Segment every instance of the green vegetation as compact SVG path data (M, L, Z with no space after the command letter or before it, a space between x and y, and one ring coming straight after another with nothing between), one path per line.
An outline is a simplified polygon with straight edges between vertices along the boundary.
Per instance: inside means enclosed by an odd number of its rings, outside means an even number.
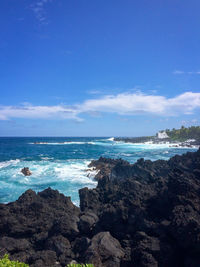
M9 259L9 255L7 254L6 253L2 259L0 259L0 267L29 267L29 265L18 261L12 261ZM68 264L67 267L96 267L92 264L75 264L71 263L73 264Z
M30 266L24 263L22 263L18 261L11 261L10 262L9 257L6 253L4 256L0 261L0 267L28 267Z
M200 126L192 126L187 128L183 126L182 125L181 129L177 129L173 128L172 130L167 129L165 130L167 134L170 138L171 140L176 141L184 141L188 139L191 139L200 140Z
M9 255L5 254L3 258L1 259L0 260L0 267L29 267L29 265L18 261L12 261L9 259ZM96 267L92 264L68 264L67 267Z

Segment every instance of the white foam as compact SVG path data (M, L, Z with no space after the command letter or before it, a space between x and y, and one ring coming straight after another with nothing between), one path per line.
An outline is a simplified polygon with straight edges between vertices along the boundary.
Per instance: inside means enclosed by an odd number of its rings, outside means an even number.
M181 143L171 143L167 142L163 143L162 142L158 143L151 143L147 142L143 143L135 143L119 141L115 141L116 145L127 147L129 146L130 147L144 150L145 149L149 150L156 149L162 149L166 148L173 149L171 148L186 149L197 149L200 147L198 146L193 145L190 147L181 145L183 144Z
M70 144L86 144L87 142L70 142L69 140L68 142L64 142L63 144L69 144L70 145ZM62 144L62 143L61 143Z
M61 180L67 180L73 182L77 182L83 184L96 184L96 182L92 179L95 175L95 172L86 171L88 162L81 163L79 162L73 162L66 164L62 164L58 163L54 168L54 172L57 178Z
M61 191L65 190L63 186L59 184L63 182L67 184L69 183L70 188L70 192L75 190L74 194L77 194L78 189L84 185L90 188L95 187L97 182L93 179L97 172L88 170L88 165L90 162L90 160L69 160L64 160L50 161L46 160L38 161L34 161L14 160L0 163L1 175L4 181L9 185L17 186L15 185L18 184L22 186L27 186L31 187L38 186L38 188L44 184L50 184L55 183L59 186L61 186ZM21 171L24 166L28 167L33 174L30 176L24 176ZM68 185L66 188L67 193L67 194L71 194L67 190L69 190ZM11 166L15 166L14 168Z
M0 163L0 169L3 168L5 168L11 165L15 165L21 161L18 159L14 160L12 160L1 162Z
M148 142L144 142L144 144L153 144L153 141L146 141Z
M46 160L52 160L54 158L50 157L41 157L41 159Z
M169 152L168 151L164 151L163 154L168 154Z
M28 144L41 145L72 145L76 144L74 145L89 144L95 144L95 142L77 142L71 141L67 141L65 142L40 142L30 143Z
M157 144L149 142L139 143L124 142L122 141L116 141L116 145L123 146L127 146L135 148L148 149L152 149L169 148L170 146L171 145L167 142L168 143L159 143Z

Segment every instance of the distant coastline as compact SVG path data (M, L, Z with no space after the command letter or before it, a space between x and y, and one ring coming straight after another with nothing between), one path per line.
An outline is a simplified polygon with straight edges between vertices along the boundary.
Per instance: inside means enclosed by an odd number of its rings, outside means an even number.
M170 147L181 147L196 148L200 147L200 126L192 126L188 128L183 127L182 125L181 129L174 129L170 130L168 129L160 131L154 136L131 137L116 137L115 136L114 141L129 143L140 144L138 143L147 144L169 144Z

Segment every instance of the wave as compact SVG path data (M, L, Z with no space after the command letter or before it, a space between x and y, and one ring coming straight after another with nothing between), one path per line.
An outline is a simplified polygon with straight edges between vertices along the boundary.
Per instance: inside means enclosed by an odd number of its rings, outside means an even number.
M61 180L65 181L65 180L69 181L73 183L86 184L96 185L96 183L93 179L96 173L91 171L87 169L87 164L85 163L77 163L73 162L70 164L65 165L61 164L56 164L58 165L54 167L54 172L58 179Z
M81 184L96 185L96 183L93 179L96 173L89 170L87 165L91 162L87 160L67 160L48 161L46 156L43 161L20 161L19 159L2 162L0 162L0 166L2 174L3 180L11 185L11 184L16 182L19 184L27 184L31 186L47 183L58 182L58 183L63 181L72 183ZM21 173L21 169L25 166L31 170L32 174L31 176L25 176ZM15 166L15 168L11 167Z
M53 160L55 158L50 157L46 157L42 156L40 158L43 160L48 160L46 161L50 160Z
M67 142L38 142L30 143L28 144L41 145L72 145L76 144L74 145L90 144L94 145L96 143L94 142L79 142L69 141Z
M96 172L88 169L88 165L91 160L81 159L55 160L34 160L30 161L17 159L19 160L12 160L8 161L0 162L0 173L1 171L0 187L3 193L5 192L5 195L0 197L1 202L9 202L15 200L26 190L30 188L36 191L40 191L50 186L54 189L58 190L64 194L72 197L72 201L78 205L79 201L78 190L83 187L94 188L98 183L93 179L96 174ZM22 167L28 167L33 174L30 176L24 176L21 172Z
M145 150L149 150L164 149L190 149L198 149L199 146L195 146L195 145L190 147L186 146L183 146L179 144L167 143L161 144L163 143L158 144L146 142L144 143L135 143L119 141L117 141L116 140L115 145L120 146L125 148L129 147L129 148Z
M160 143L161 144L155 144L150 142L138 143L125 142L121 141L116 141L115 144L121 146L127 146L136 148L145 149L157 149L166 148L170 148L170 144L168 143L164 144Z
M114 141L114 137L112 137L105 140L111 141Z
M0 162L0 169L3 168L5 168L11 165L15 165L21 161L18 159L15 160L12 160Z
M114 141L114 137L112 137L105 139L99 139L94 141L101 142L105 142L110 141L108 142L113 141Z

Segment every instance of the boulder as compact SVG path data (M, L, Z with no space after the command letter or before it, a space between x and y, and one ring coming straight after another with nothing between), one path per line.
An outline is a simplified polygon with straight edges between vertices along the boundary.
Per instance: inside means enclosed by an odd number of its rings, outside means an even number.
M92 231L94 227L98 221L98 217L95 213L88 211L89 212L82 213L81 217L80 215L79 228L80 232L84 234L90 235L90 234Z
M93 170L97 170L98 171L94 179L98 181L99 180L103 178L105 176L110 177L112 168L117 164L124 164L129 165L129 163L128 162L121 159L114 159L101 157L97 160L93 160L88 166L89 168L93 167Z
M118 240L112 237L109 232L100 232L92 238L91 243L87 250L85 254L85 261L89 263L93 263L95 265L93 266L104 267L109 267L111 266L120 267L120 261L123 257L124 256L124 252Z
M29 169L28 167L23 167L25 168L21 169L21 171L25 176L29 176L33 174L32 173Z
M29 241L25 239L17 239L10 237L5 236L0 238L0 248L4 248L10 253L15 253L19 251L25 251L29 249L30 249L31 245Z
M63 235L57 235L59 236L54 236L50 238L47 239L45 243L45 247L47 250L51 250L55 251L58 256L62 254L66 254L69 258L71 255L71 245L68 239L62 236Z
M57 260L56 253L54 251L48 250L41 250L43 251L38 251L31 256L30 262L35 262L29 266L31 267L55 267L56 265L56 258Z

